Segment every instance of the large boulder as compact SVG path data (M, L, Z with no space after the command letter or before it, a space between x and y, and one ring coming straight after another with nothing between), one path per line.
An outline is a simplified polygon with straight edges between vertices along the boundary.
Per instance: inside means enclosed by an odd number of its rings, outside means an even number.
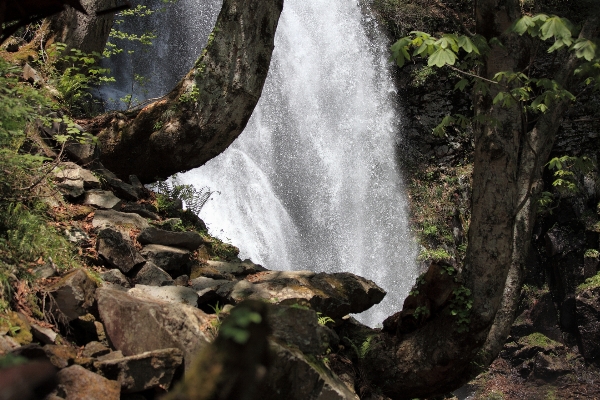
M177 276L186 273L191 263L190 256L191 255L190 251L174 247L155 244L151 244L146 246L142 249L141 253L146 259L173 276Z
M115 380L109 380L78 365L73 365L58 372L57 377L59 383L55 392L56 395L66 400L120 400L121 385Z
M272 335L283 343L294 346L304 353L319 355L323 354L329 346L330 338L336 334L320 324L319 324L317 315L314 310L298 307L275 305L270 307L268 317L269 323L272 330Z
M54 312L60 312L69 322L74 320L81 316L86 315L92 307L94 303L94 295L97 285L86 273L83 269L77 269L67 275L49 288L49 292L53 296L55 305Z
M165 390L169 389L177 368L181 366L183 358L183 352L176 348L169 348L142 353L132 356L103 361L95 362L94 365L99 374L109 379L119 381L123 393L134 393L149 389L158 388Z
M101 288L96 293L99 313L108 337L115 348L122 351L125 356L137 355L144 352L168 348L178 348L183 352L186 365L188 365L193 355L212 340L212 332L213 322L217 317L209 315L194 307L182 304L168 303L136 298L126 293L116 290Z
M133 281L137 284L147 285L152 286L164 286L173 284L173 278L166 272L151 262L146 262L142 268L137 272L133 278Z
M242 276L253 274L268 270L260 265L252 263L250 260L247 260L239 262L233 262L217 261L209 260L205 262L208 267L214 269L220 273L225 275Z
M116 268L126 274L135 267L145 262L145 260L130 241L126 240L120 232L111 228L105 228L99 231L96 245L98 253L111 267Z
M142 230L149 227L149 223L144 218L137 214L120 212L112 210L97 210L92 221L93 228L99 230L102 228L112 228L122 232L128 233L132 229Z
M588 360L596 360L600 359L600 286L588 288L579 292L576 298L576 319L578 324L578 328L580 340L580 350L583 356Z
M85 190L95 189L99 189L101 185L98 179L89 171L84 169L72 162L63 162L58 169L53 170L54 179L57 183L58 188L67 195L71 197L78 197L82 195Z
M182 286L161 286L161 287L142 285L137 284L134 288L131 289L127 292L132 296L143 299L149 299L174 303L188 304L196 307L198 304L198 295L194 289Z
M110 191L99 190L95 190L91 190L86 192L83 204L105 209L119 209L123 201L117 197Z
M263 299L278 304L290 305L295 304L307 305L326 316L333 318L339 318L351 313L359 313L380 302L387 293L371 281L350 273L335 273L331 274L302 271L283 272L277 271L266 271L251 275L236 284L229 295L230 302L237 303L246 299Z
M200 235L196 232L174 232L168 231L154 227L148 227L141 232L138 236L138 241L142 244L156 244L181 248L193 251L197 249L204 241Z

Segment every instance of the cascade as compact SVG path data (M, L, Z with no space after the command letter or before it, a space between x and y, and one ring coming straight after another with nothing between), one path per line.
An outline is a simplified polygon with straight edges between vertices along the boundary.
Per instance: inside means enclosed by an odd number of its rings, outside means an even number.
M262 96L244 132L226 151L203 166L178 176L181 182L218 191L199 213L212 234L240 248L240 259L248 258L272 270L309 270L317 272L351 272L372 280L389 292L383 302L357 317L361 322L374 326L381 323L385 317L399 310L416 277L416 246L408 226L408 208L401 175L397 164L400 123L394 84L389 71L387 40L375 29L373 21L357 2L345 0L286 0L275 38L275 49ZM203 47L206 36L196 34L186 38L198 45L188 65ZM155 47L159 54L167 45L162 28ZM220 8L219 0L203 1L201 7L213 10ZM197 6L198 0L179 0L178 5ZM188 15L198 12L189 7ZM181 26L169 28L181 31Z

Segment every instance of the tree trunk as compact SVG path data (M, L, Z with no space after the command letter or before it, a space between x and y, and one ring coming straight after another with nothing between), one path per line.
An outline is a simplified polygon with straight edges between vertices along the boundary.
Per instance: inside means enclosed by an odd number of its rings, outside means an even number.
M475 114L488 117L488 122L474 127L475 142L471 223L468 234L468 247L463 270L458 282L471 291L471 297L461 301L450 301L413 332L403 332L401 328L389 333L382 333L372 339L363 367L369 378L393 399L406 399L444 394L461 386L479 369L477 364L482 363L486 366L499 354L512 324L522 282L522 273L529 246L535 215L536 195L540 189L542 171L554 142L555 135L568 105L568 101L560 101L547 113L541 116L533 129L528 132L521 112L515 107L507 109L491 102L500 89L493 84L490 94L483 96L479 95L475 103ZM493 46L480 73L489 80L499 71L521 71L529 60L527 39L504 33L520 14L519 2L515 0L478 0L476 6L477 31L487 38L500 37L505 47ZM554 78L566 88L576 63L576 57L572 53ZM466 326L460 327L452 312L468 311L469 301L471 308ZM591 24L597 27L597 19L592 19L586 26Z
M283 7L283 0L272 0L248 2L240 0L225 0L215 27L206 47L192 69L169 94L139 110L123 113L115 113L99 117L85 127L99 138L102 164L118 175L126 178L133 173L146 183L200 166L226 149L244 129L261 94L268 70L274 45L274 37L279 17Z

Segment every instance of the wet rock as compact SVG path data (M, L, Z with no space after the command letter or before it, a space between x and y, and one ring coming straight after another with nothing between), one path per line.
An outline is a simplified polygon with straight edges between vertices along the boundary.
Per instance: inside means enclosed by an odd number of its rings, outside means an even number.
M273 305L269 311L268 318L272 331L272 335L276 338L289 345L294 345L301 351L306 354L313 354L318 355L323 354L329 346L329 339L328 328L319 324L316 312L314 310L295 307L277 305Z
M82 355L89 358L96 358L110 353L111 352L110 348L99 342L95 341L91 341L85 345Z
M303 354L299 350L272 342L270 345L272 357L272 363L265 378L266 386L259 394L258 398L265 399L279 399L283 396L288 400L323 399L358 400L358 396L349 390L345 383L331 371L320 360Z
M98 230L102 228L112 228L122 232L128 233L132 229L143 230L149 226L148 222L142 217L136 214L119 212L112 210L97 210L92 221L92 227Z
M146 204L129 203L122 206L120 211L127 213L134 213L146 218L153 220L159 220L160 218L158 214L156 214L156 210L153 206Z
M578 329L580 340L580 351L586 360L596 360L600 358L600 287L586 289L580 292L576 297L576 306Z
M205 346L212 337L212 322L216 317L208 315L194 307L177 303L165 303L139 299L122 292L109 289L99 288L96 295L98 303L98 310L110 341L116 349L120 350L127 356L138 354L143 352L167 348L178 348L183 351L186 366L190 362L192 355Z
M108 209L119 209L122 203L122 200L115 196L112 192L108 191L100 190L92 190L85 192L83 204L92 206L97 208Z
M170 386L174 375L178 367L182 365L183 355L182 351L176 348L166 348L112 360L95 362L94 366L101 375L109 379L119 381L123 393L133 393L155 388L160 388L167 390Z
M153 227L148 227L141 232L138 237L138 241L142 244L156 244L181 248L193 251L197 249L204 241L198 233L194 232L173 232L160 229Z
M249 259L241 262L228 262L208 260L205 264L210 268L212 268L224 275L242 276L256 273L268 270L260 265L252 263Z
M118 269L113 269L108 271L101 274L102 280L119 285L125 288L130 288L131 285L127 277Z
M166 272L162 269L157 266L152 262L148 261L144 265L135 275L133 278L134 283L143 285L154 286L167 286L173 284L173 278Z
M109 400L119 400L120 396L120 385L117 381L107 379L78 365L74 365L58 372L57 376L59 384L55 393L58 396L66 400L98 399Z
M385 291L369 280L350 273L318 274L308 271L281 272L277 271L266 271L249 276L235 285L229 297L232 302L236 303L248 298L253 299L264 299L275 303L288 305L297 304L307 305L326 316L333 318L339 318L350 313L359 313L380 302L385 295Z
M106 228L99 231L97 238L97 249L98 253L111 267L120 269L125 274L129 272L136 266L146 262L141 255L130 242L124 239L121 233L110 228Z
M129 295L142 299L149 299L168 302L171 303L177 303L188 304L196 307L198 303L198 295L195 290L187 287L179 286L165 286L159 287L142 285L137 285L128 291Z
M168 246L153 244L144 247L140 253L149 261L174 276L180 275L184 273L189 269L190 261L190 251Z
M67 275L58 282L50 287L49 290L54 299L59 312L64 315L68 321L72 321L88 313L94 303L94 293L96 289L96 283L81 269L77 269Z

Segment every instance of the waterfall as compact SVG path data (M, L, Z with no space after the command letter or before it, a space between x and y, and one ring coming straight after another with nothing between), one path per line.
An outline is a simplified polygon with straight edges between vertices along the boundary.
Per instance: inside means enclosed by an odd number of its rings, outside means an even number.
M240 258L247 258L273 270L309 270L317 272L351 272L374 281L389 292L383 302L357 317L361 322L374 326L381 323L385 317L401 309L403 301L416 277L416 245L409 231L407 202L397 159L400 123L394 85L390 74L386 39L373 28L373 22L356 1L342 0L286 0L275 38L275 49L262 96L244 132L226 151L203 166L178 176L182 182L219 191L205 206L200 215L212 234L240 248Z

